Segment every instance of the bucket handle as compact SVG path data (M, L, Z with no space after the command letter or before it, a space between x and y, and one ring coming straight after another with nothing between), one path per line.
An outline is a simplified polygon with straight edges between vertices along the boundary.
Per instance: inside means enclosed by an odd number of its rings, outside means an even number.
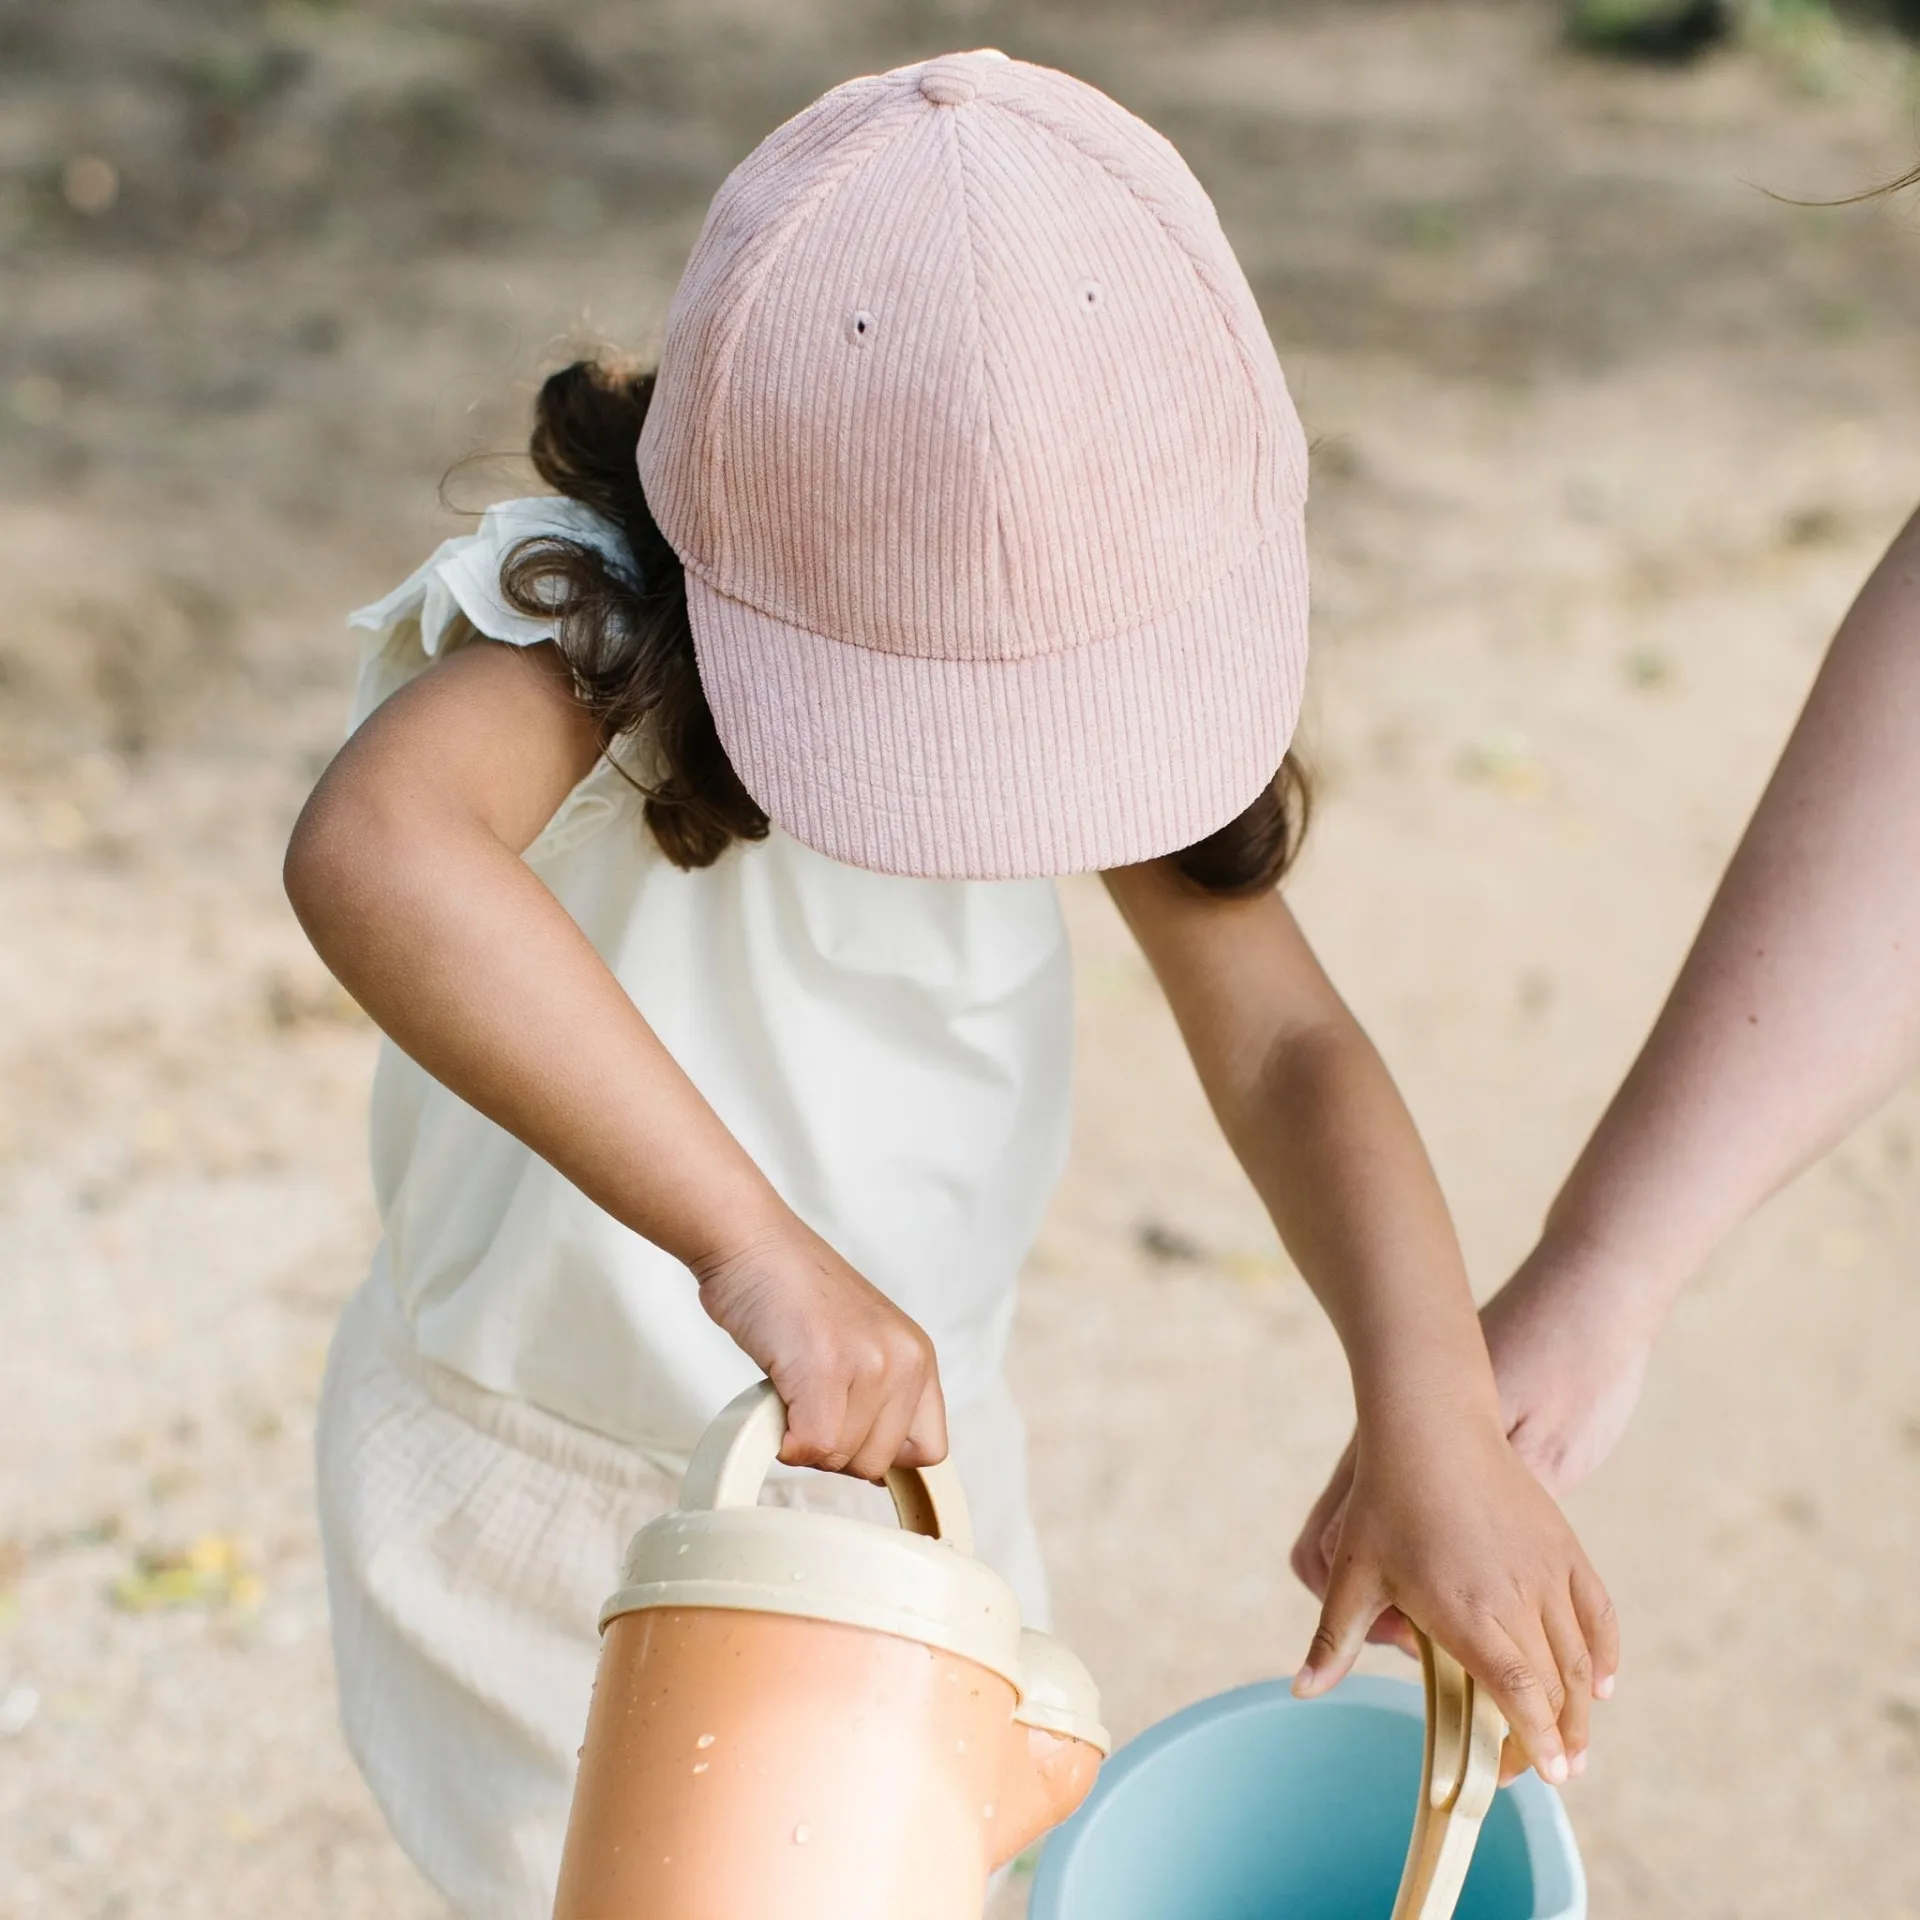
M772 1381L763 1379L736 1397L709 1426L692 1455L683 1483L680 1503L683 1511L755 1507L765 1479L777 1460L787 1429L787 1409ZM958 1473L949 1459L931 1467L891 1469L886 1481L902 1530L939 1541L971 1557L973 1536L968 1506Z
M1488 1694L1449 1653L1416 1628L1426 1699L1426 1735L1420 1801L1392 1920L1451 1920L1473 1857L1482 1822L1493 1802L1507 1725Z

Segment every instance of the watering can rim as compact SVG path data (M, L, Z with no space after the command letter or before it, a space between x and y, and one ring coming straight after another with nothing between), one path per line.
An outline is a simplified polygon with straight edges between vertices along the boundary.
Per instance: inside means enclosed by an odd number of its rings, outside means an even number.
M642 1527L628 1545L621 1585L599 1610L601 1631L623 1616L656 1610L720 1611L777 1615L877 1632L957 1656L1005 1680L1015 1693L1017 1722L1110 1752L1111 1741L1100 1719L1098 1688L1076 1655L1048 1635L1023 1627L1014 1589L976 1555L964 1488L952 1461L888 1474L900 1526L888 1527L849 1515L757 1504L786 1432L787 1410L772 1382L762 1379L734 1398L708 1426L684 1475L679 1504Z
M1105 1801L1158 1754L1216 1721L1277 1706L1287 1711L1322 1712L1342 1708L1385 1711L1416 1720L1424 1720L1425 1698L1420 1683L1393 1676L1349 1675L1332 1694L1303 1702L1292 1695L1290 1677L1255 1682L1205 1698L1150 1726L1119 1749L1108 1762L1083 1808L1048 1841L1036 1878L1029 1920L1060 1920L1053 1899L1055 1883L1066 1870ZM1588 1908L1585 1872L1559 1794L1531 1772L1500 1791L1510 1800L1520 1821L1528 1858L1535 1872L1535 1902L1528 1920L1584 1920Z

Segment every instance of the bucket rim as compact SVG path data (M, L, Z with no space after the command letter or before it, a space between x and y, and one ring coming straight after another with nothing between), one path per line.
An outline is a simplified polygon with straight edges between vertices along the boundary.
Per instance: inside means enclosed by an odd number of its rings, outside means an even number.
M1349 1675L1331 1693L1309 1701L1293 1697L1291 1677L1250 1683L1203 1699L1150 1726L1118 1750L1103 1768L1084 1807L1046 1841L1034 1882L1028 1920L1064 1920L1062 1884L1101 1809L1102 1802L1164 1751L1221 1720L1270 1711L1324 1712L1345 1707L1385 1711L1418 1721L1425 1717L1424 1692L1418 1683L1385 1675ZM1583 1864L1559 1794L1531 1771L1500 1791L1517 1812L1534 1884L1534 1904L1528 1920L1587 1920L1587 1887Z

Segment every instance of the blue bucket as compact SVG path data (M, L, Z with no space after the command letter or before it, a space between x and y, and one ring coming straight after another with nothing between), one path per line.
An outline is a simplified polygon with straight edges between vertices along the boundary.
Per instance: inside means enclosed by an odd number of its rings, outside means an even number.
M1031 1920L1388 1920L1414 1824L1424 1745L1424 1694L1416 1683L1360 1675L1317 1702L1296 1701L1284 1680L1249 1686L1197 1704L1147 1731L1109 1761L1081 1812L1057 1832L1041 1856L1029 1910ZM1530 1773L1499 1794L1485 1822L1457 1913L1459 1920L1585 1920L1587 1887L1577 1848L1557 1795Z

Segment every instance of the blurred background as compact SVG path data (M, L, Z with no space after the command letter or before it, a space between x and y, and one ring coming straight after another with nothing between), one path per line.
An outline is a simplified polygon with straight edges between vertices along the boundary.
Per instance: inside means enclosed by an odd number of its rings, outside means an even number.
M0 33L0 1920L424 1919L441 1911L388 1841L335 1732L307 1444L326 1338L373 1239L360 1129L374 1035L305 951L276 884L285 830L340 731L352 654L340 621L528 474L512 457L538 375L584 341L650 342L712 188L771 125L850 73L981 43L1073 69L1162 127L1188 154L1244 258L1315 441L1316 665L1307 733L1326 802L1294 898L1427 1129L1483 1290L1503 1279L1650 1018L1848 597L1920 492L1920 235L1904 202L1825 207L1920 162L1920 89L1899 22L1798 5L1522 0L574 0L3 0ZM1903 1095L1739 1237L1682 1306L1629 1441L1571 1508L1624 1616L1628 1663L1587 1778L1567 1794L1603 1915L1920 1917L1920 1187L1920 1102ZM1294 1665L1314 1619L1284 1556L1349 1417L1337 1350L1218 1141L1155 993L1095 886L1071 885L1084 1041L1077 1154L1029 1275L1017 1349L1063 1631L1095 1667L1122 1735L1206 1692Z

